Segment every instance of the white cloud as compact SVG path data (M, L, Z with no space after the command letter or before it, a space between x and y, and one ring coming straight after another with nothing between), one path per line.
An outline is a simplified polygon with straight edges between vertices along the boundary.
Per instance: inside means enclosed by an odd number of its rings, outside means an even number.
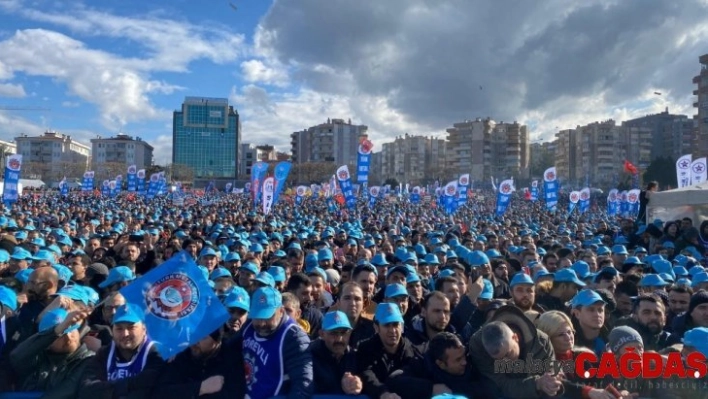
M20 98L28 96L25 91L23 86L19 84L14 84L8 83L4 84L0 83L0 97L9 97Z
M288 75L286 69L278 65L272 66L267 66L260 60L252 59L241 63L241 68L243 77L247 82L254 83L261 83L283 87L288 84Z
M67 101L63 101L62 104L63 107L70 108L75 108L80 106L81 105L77 102Z
M154 163L160 165L164 165L172 162L172 136L167 134L163 135L160 135L154 139L147 141L154 149L153 153L153 157Z

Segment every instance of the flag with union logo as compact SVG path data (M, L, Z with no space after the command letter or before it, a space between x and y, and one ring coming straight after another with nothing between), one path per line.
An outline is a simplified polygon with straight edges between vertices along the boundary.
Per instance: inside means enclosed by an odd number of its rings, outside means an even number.
M126 301L141 308L145 315L145 324L149 335L156 345L158 351L163 359L169 359L207 336L225 323L229 318L228 312L209 285L207 279L187 253L183 251L120 290Z

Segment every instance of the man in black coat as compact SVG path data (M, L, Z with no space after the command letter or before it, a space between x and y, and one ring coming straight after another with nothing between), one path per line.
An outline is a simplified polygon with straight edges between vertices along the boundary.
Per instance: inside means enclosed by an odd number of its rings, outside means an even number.
M348 344L352 328L346 315L340 311L332 311L324 314L322 328L319 332L320 338L311 343L310 348L313 359L315 394L347 394L356 395L360 393L363 387L361 379L355 375L355 356Z

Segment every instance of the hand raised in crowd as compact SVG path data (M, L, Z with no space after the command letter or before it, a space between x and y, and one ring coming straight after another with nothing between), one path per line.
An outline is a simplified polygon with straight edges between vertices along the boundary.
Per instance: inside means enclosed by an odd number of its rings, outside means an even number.
M542 392L549 396L555 396L560 390L562 386L561 381L557 377L550 373L548 373L539 377L536 381L536 390Z
M467 295L472 303L476 303L484 287L484 282L482 276L477 277L477 279L473 281L473 276L468 277Z
M360 394L363 388L363 384L360 378L354 375L347 371L342 378L342 388L345 394L350 395L356 395Z
M76 310L69 313L63 321L56 326L54 330L57 335L63 335L66 330L72 326L81 322L89 316L88 312L81 310Z
M211 394L218 392L220 392L223 386L224 382L224 376L219 375L209 377L202 382L200 387L199 396Z

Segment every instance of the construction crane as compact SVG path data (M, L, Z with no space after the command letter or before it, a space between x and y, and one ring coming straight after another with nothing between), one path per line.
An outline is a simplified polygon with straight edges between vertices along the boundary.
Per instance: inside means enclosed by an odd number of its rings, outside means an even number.
M48 111L52 110L50 108L40 107L36 107L30 106L26 107L22 106L8 106L0 105L0 111Z

